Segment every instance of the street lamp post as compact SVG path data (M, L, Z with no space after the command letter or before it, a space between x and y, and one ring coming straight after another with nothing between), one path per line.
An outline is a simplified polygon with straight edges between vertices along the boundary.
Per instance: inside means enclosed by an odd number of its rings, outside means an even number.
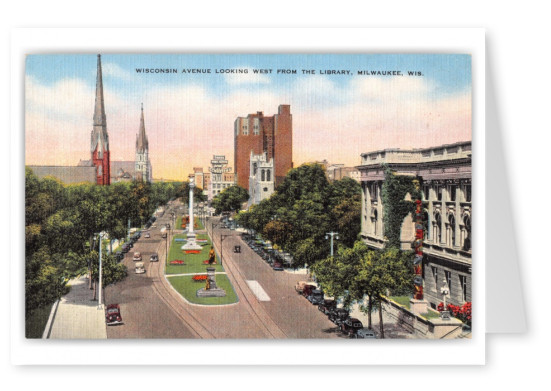
M329 232L331 233L326 233L325 240L329 239L329 235L331 239L331 252L330 254L332 258L334 255L334 247L333 238L335 237L336 240L339 240L338 232Z
M99 239L99 286L98 305L98 309L102 309L102 233L98 233Z

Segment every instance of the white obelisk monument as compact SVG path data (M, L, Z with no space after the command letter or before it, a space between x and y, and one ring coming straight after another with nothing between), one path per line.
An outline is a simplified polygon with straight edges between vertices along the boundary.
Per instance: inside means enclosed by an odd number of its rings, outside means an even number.
M203 248L196 243L196 236L194 232L194 212L193 208L194 202L193 196L194 194L195 183L194 181L195 179L193 175L189 175L189 222L188 226L187 243L181 248L184 250L200 250Z

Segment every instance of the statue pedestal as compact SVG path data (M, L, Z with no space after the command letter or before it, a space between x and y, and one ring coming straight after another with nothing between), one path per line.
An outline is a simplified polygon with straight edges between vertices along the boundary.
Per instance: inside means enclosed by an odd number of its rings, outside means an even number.
M193 233L188 233L187 238L187 243L181 247L184 250L202 250L202 247L198 244L196 242L196 237L195 233L191 232Z
M428 303L426 300L422 300L410 299L410 311L416 315L426 314L428 311Z
M196 293L197 297L225 297L226 293L224 289L218 288L215 281L215 267L207 267L207 283L205 288L198 289Z

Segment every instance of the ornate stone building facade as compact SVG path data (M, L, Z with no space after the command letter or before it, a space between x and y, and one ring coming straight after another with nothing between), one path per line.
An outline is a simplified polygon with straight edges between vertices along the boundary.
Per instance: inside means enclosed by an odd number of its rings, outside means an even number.
M266 152L260 155L256 155L251 151L250 162L249 190L249 197L248 206L259 203L263 200L270 197L273 194L275 186L274 173L274 163L272 158L268 160Z
M384 208L381 195L384 178L384 165L400 175L415 176L421 184L425 232L423 247L424 258L423 263L424 297L434 309L442 300L440 290L444 283L448 285L452 304L459 305L471 301L471 269L472 265L471 246L472 193L471 189L472 167L471 142L460 142L454 144L422 149L407 150L389 149L361 154L362 164L357 167L360 172L362 192L362 216L361 237L371 248L380 249L385 247L384 228ZM401 228L401 237L402 249L409 250L414 239L414 224L412 216L406 216Z

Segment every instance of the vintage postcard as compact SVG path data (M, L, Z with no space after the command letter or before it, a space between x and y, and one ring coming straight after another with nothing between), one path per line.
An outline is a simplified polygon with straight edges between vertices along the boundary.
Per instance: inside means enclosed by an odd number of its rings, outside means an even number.
M25 60L25 338L34 339L356 339L358 344L387 339L472 339L473 274L472 269L472 96L471 55L461 54L94 54L31 54Z

